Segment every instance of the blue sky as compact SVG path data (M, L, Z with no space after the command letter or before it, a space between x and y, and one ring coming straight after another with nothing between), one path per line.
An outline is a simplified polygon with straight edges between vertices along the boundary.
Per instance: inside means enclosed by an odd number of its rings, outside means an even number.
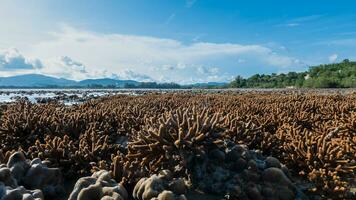
M163 82L171 81L182 83L217 81L228 81L237 75L249 76L256 73L276 73L307 70L308 66L341 61L346 58L356 60L356 2L352 0L312 0L287 1L277 0L263 1L252 0L248 1L230 0L115 0L96 1L92 0L1 0L0 5L0 76L7 76L28 73L37 73L79 80L87 78L106 77L146 81L151 80Z

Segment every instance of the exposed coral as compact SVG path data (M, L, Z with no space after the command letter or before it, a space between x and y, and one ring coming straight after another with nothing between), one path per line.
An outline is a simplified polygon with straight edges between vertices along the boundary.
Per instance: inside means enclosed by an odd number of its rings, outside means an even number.
M134 134L132 141L128 145L128 152L127 156L130 162L140 161L140 165L142 169L147 169L149 173L154 173L164 169L168 169L176 173L185 171L187 162L195 155L204 154L206 149L216 145L222 145L223 129L221 127L223 119L219 113L210 113L208 109L205 109L200 111L195 108L187 108L185 109L178 109L173 112L165 113L162 117L147 119L145 126L141 128L141 130Z
M143 178L138 181L133 191L133 198L137 200L184 200L188 199L185 196L188 187L187 186L184 179L180 178L173 178L173 173L168 170L162 170L159 174L155 174L147 178Z
M192 185L203 191L224 196L229 199L295 199L298 194L300 199L303 199L298 192L296 187L288 177L288 169L284 166L275 157L263 157L259 151L251 151L244 145L236 145L233 143L227 141L225 147L213 149L207 152L207 155L196 157L192 160L191 167L191 175Z
M0 183L0 199L5 200L44 200L44 197L41 191L42 190L27 190L22 186L16 188L12 188L8 186L5 186L1 181Z
M99 132L89 128L90 129L81 135L78 141L70 140L69 136L65 135L63 138L59 137L55 137L52 139L48 135L45 139L45 142L42 144L38 139L33 146L29 147L28 154L33 158L40 157L38 158L49 160L52 166L61 168L63 172L66 177L73 177L73 175L78 175L80 176L89 174L93 166L90 164L92 163L96 164L103 160L106 160L110 158L112 154L116 154L119 150L119 146L109 143L107 135L101 135Z
M21 149L31 159L38 157L48 163L48 167L60 167L66 177L79 177L103 169L112 170L113 176L117 181L133 184L143 177L147 177L164 169L169 169L177 176L188 176L187 170L191 170L192 155L205 155L211 160L223 160L223 155L220 151L225 152L225 159L227 158L225 146L221 143L227 139L237 144L246 144L249 149L260 149L263 155L275 157L291 170L291 176L297 176L304 181L311 181L306 190L313 194L334 198L353 198L355 185L354 176L356 172L356 93L333 94L301 91L283 92L255 92L245 93L241 92L219 91L219 94L195 91L186 93L161 94L144 92L144 96L125 96L105 97L88 101L80 105L67 106L57 103L33 104L24 100L1 107L0 126L0 162L8 162L10 152ZM272 167L279 167L273 160L266 161Z
M70 195L68 200L124 200L128 200L128 194L126 190L122 185L111 178L110 172L103 170L96 172L90 177L84 177L79 179L75 185L74 189Z
M57 168L48 168L45 163L38 158L34 159L30 162L27 160L22 152L15 152L10 156L8 160L7 165L0 165L0 181L3 185L8 187L6 190L6 194L15 193L13 195L22 195L33 194L34 195L40 192L38 190L46 196L52 197L64 194L62 183L61 171Z

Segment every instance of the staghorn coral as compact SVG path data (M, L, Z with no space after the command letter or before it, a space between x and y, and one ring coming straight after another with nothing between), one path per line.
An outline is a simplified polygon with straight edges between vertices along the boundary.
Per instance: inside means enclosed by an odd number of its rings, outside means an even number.
M348 132L345 127L338 127L334 128L331 126L327 128L323 127L316 127L315 131L312 132L299 126L286 126L278 131L279 137L289 136L290 142L285 142L284 147L286 154L286 160L290 159L295 160L298 168L300 168L300 175L306 175L312 181L316 183L316 188L321 188L325 191L332 192L340 192L342 196L347 194L346 190L349 184L346 178L353 179L353 174L356 168L355 159L355 149L356 151L355 143L349 140L336 139L334 135L339 135L340 138L347 138ZM293 153L288 153L293 151Z
M223 133L221 126L223 119L219 113L211 114L207 108L199 112L195 107L193 108L179 109L174 112L165 113L159 118L151 118L147 120L144 127L142 127L140 131L134 133L133 141L128 143L128 152L127 157L130 162L136 162L140 160L140 165L142 170L146 170L150 173L154 173L164 169L168 169L174 172L184 172L186 168L186 164L191 157L196 154L204 154L205 148L221 144Z
M76 175L78 176L87 175L91 172L92 167L104 160L109 159L112 155L117 153L119 149L118 145L109 144L108 140L108 136L98 134L99 132L89 129L80 137L79 141L70 140L69 136L65 135L63 138L57 137L51 139L48 135L45 139L45 143L43 145L38 139L33 147L32 145L28 150L28 153L30 157L34 158L38 157L42 159L48 160L53 167L60 167L66 177L72 177Z
M128 200L128 194L126 190L122 185L111 178L110 172L103 170L100 171L96 172L90 177L84 177L79 179L75 185L73 190L68 199L69 200L100 200L98 199L105 200L109 200L107 199L116 200Z
M214 144L210 141L219 141L227 138L238 144L246 144L249 149L260 149L264 155L272 155L288 166L293 176L312 183L308 188L311 194L322 195L331 198L352 198L356 195L351 192L355 186L354 176L355 172L356 116L356 93L333 93L313 91L281 91L243 92L219 91L219 93L193 91L162 94L145 92L143 96L129 96L121 95L91 100L79 105L67 106L56 103L33 104L23 100L1 107L0 128L0 144L1 148L0 159L1 163L8 162L9 152L21 149L30 158L40 157L44 161L49 159L51 167L60 167L67 177L75 177L89 174L91 170L112 169L115 179L133 184L142 177L146 177L163 169L170 169L174 174L187 176L186 171L192 152L196 154L205 154L216 147L222 148L221 144ZM177 117L175 113L194 107L199 114L204 108L208 108L203 120L212 118L214 114L221 118L217 129L213 128L211 132L222 132L221 136L208 137L200 143L185 140L175 143L179 137L177 126L171 123L165 125L165 119L171 118L183 121L183 117ZM143 137L159 135L161 125L169 130L162 132L169 144L159 145L150 137L147 142ZM182 129L181 135L188 134L190 130L179 124ZM188 118L193 119L195 115L189 110ZM144 162L141 166L142 157L147 157ZM133 145L144 145L140 147L131 148ZM160 159L163 153L169 155ZM131 144L127 149L126 141Z
M143 178L138 181L133 191L133 198L137 200L186 200L185 195L187 191L187 186L183 178L173 178L173 174L168 170L162 170L159 174L155 174L147 178Z

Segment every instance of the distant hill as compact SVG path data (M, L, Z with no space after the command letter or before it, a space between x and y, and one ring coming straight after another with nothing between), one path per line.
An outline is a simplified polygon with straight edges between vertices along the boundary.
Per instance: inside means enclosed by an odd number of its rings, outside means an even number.
M77 83L76 81L64 79L62 78L57 78L43 75L35 74L25 74L27 75L22 75L7 77L0 77L0 86L3 87L37 87L58 86L67 86L76 85Z
M213 82L201 83L197 83L189 85L181 85L174 83L167 83L145 82L140 82L132 80L123 80L106 78L94 79L87 79L80 81L76 81L62 78L58 78L39 74L28 74L24 75L20 75L7 77L0 77L0 87L5 88L59 88L63 87L68 88L98 88L102 87L111 88L159 88L163 89L182 88L214 88L223 87L227 85L227 83Z
M83 80L77 83L78 85L83 86L88 86L99 85L107 87L108 86L123 87L128 84L137 85L139 84L139 82L131 80L120 80L107 78L104 78L100 79L89 79Z
M77 82L79 81L70 80L62 78L57 78L49 76L37 74L25 74L27 75L22 75L7 77L0 77L0 87L82 87L101 86L106 87L111 86L118 87L122 87L127 84L138 85L139 82L131 80L121 80L105 78L101 79L88 79L84 80Z
M208 82L206 83L195 83L188 86L190 86L194 88L200 88L215 87L221 87L227 85L227 83L223 82Z

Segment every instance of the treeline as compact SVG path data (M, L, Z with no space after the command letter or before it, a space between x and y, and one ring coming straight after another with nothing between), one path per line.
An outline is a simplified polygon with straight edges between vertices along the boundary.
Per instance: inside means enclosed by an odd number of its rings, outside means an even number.
M124 88L142 88L159 89L178 89L182 88L182 86L176 83L165 83L147 82L142 82L138 84L126 84L125 83Z
M236 88L284 88L288 87L303 88L356 88L356 62L351 62L347 59L342 62L333 64L322 65L310 67L308 71L304 72L290 72L285 74L283 73L279 74L273 73L270 75L261 74L256 74L246 79L238 75L229 85L229 87Z

